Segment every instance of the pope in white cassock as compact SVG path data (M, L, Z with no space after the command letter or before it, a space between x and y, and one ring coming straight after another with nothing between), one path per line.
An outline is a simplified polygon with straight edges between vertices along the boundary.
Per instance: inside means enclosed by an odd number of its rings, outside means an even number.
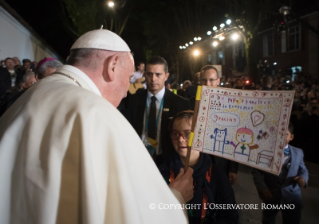
M175 180L173 185L167 186L137 134L116 108L122 98L126 96L130 79L134 71L134 63L128 46L120 37L109 31L100 29L88 32L79 38L73 45L66 65L51 76L40 81L22 95L0 119L0 224L27 224L48 224L59 223L63 224L84 223L100 224L107 223L188 223L183 209L162 209L169 204L177 205L189 200L193 197L192 168L185 172L181 170L180 177Z

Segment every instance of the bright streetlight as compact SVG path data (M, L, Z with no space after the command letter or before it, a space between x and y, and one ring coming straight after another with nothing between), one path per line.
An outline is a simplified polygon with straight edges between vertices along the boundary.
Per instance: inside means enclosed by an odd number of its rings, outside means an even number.
M222 23L220 24L220 28L222 28L226 25L223 23Z
M209 31L208 30L207 35L211 35L212 33L213 32Z
M183 49L183 47L181 46L178 47L181 49Z
M193 45L193 42L191 41L188 43L191 45Z
M218 43L217 41L214 41L212 45L215 47L219 44Z
M230 25L231 24L231 20L229 18L226 22L227 25Z
M215 25L213 28L213 31L216 31L217 29L217 27Z
M231 37L233 40L237 40L239 37L238 33L234 33Z
M109 7L114 7L114 2L113 1L109 1L108 4Z
M199 50L194 50L193 54L194 56L198 56L200 54Z
M198 40L196 36L194 39L194 41L197 41Z

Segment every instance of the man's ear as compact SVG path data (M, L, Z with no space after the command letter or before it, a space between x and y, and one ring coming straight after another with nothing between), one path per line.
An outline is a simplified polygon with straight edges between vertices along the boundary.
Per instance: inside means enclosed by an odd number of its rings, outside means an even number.
M105 81L109 82L114 81L115 77L115 72L120 63L119 60L119 55L117 54L114 55L109 57L104 61L103 66L103 77Z
M24 89L26 89L26 83L22 83L23 90Z
M169 73L166 73L165 76L165 80L166 82L169 76Z
M294 139L294 134L291 134L290 142L291 141Z

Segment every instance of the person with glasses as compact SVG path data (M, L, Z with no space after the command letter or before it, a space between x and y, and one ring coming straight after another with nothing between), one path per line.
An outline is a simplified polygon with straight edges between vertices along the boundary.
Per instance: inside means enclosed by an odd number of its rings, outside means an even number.
M192 200L188 202L187 210L190 224L197 223L238 223L238 215L236 210L232 209L216 209L216 206L221 204L232 205L236 205L233 190L225 174L222 169L212 163L210 155L202 153L193 149L190 155L189 166L194 169L193 180L194 196ZM191 131L192 120L194 112L189 110L187 111L183 111L174 116L169 125L169 130L170 136L175 152L170 159L169 164L163 164L160 166L160 170L164 178L168 184L174 182L179 172L179 170L185 166L188 142Z
M218 71L213 65L206 65L201 68L200 73L199 79L200 81L200 85L204 85L212 87L219 87L220 83L221 74ZM236 184L237 179L238 167L238 163L224 158L212 155L211 156L212 162L218 166L221 167L228 177L229 181L232 185ZM191 109L194 109L195 103L195 97L193 97L189 99L191 104Z

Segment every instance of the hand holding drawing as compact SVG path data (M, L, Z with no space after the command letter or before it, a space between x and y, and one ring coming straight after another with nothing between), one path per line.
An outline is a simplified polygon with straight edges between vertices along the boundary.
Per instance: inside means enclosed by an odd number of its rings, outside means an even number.
M300 187L304 187L305 186L305 182L304 178L300 176L296 176L294 179L295 183L296 181Z
M230 172L228 173L229 181L231 184L232 185L234 185L236 183L237 179L237 174L235 173Z
M180 170L180 172L178 175L175 179L175 180L170 183L169 187L178 190L181 194L183 196L184 200L186 203L192 199L194 194L193 189L193 178L192 176L194 171L190 166L185 173L185 171L182 167Z

